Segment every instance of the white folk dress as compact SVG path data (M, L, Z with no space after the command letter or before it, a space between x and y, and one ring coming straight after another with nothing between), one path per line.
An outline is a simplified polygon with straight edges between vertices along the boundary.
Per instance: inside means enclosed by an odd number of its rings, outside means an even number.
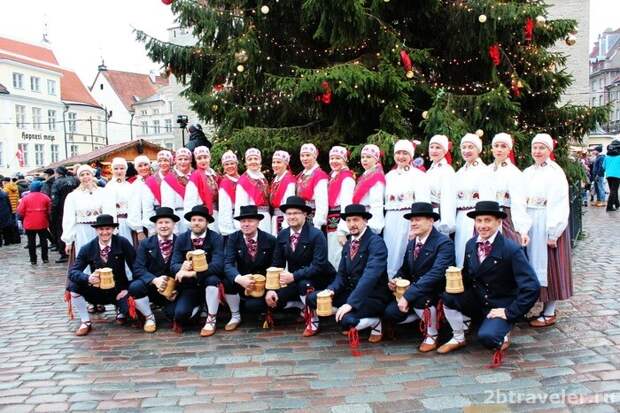
M224 187L226 183L230 182L231 186L234 185L235 189L239 176L233 176L225 175L222 179L218 191L218 227L222 236L227 236L233 233L239 229L238 221L234 220L235 212L235 192L232 192L233 199Z
M262 172L256 172L247 170L239 180L239 182L236 187L235 217L236 216L240 215L241 206L256 205L259 213L264 216L259 225L259 229L270 234L271 228L271 217L269 205L269 193L268 195L269 186L268 182ZM256 193L256 197L249 194L245 189L242 184L243 181L248 182L255 187Z
M548 276L548 255L547 240L558 240L563 234L567 228L569 215L569 195L567 179L561 167L551 160L547 160L542 166L533 165L524 170L524 177L527 184L526 188L527 212L532 220L532 225L529 233L530 239L527 249L529 260L538 277L541 287L547 287L549 283Z
M349 232L345 221L340 217L335 231L329 229L329 223L328 226L327 233L328 255L328 261L333 265L335 269L338 269L341 257L342 247L338 240L338 236L346 236ZM346 207L352 203L352 199L355 186L355 179L352 177L345 177L342 181L340 189L335 201L335 208L338 208L340 213L343 213ZM331 171L330 179L334 177L335 173ZM327 215L331 215L331 212Z
M270 205L273 211L270 233L276 238L280 230L287 228L288 224L284 216L284 214L278 207L283 203L285 203L288 197L296 195L296 178L287 170L282 174L275 177L270 186ZM281 198L277 199L280 193L280 186L285 184L287 188L283 188Z
M112 179L107 184L104 190L107 196L111 198L115 204L115 213L113 215L118 223L118 235L122 236L132 243L132 230L128 222L128 217L129 203L132 196L133 186L132 184L126 181L119 181L116 179Z
M454 169L444 158L437 162L433 162L426 174L429 181L431 202L433 205L434 212L440 214L440 220L435 222L435 228L444 234L449 235L455 232L456 204L455 173Z
M217 198L218 194L217 181L217 173L211 168L203 172L208 177L207 179L212 182L214 181L215 185L211 184L210 188L214 198L212 216L214 220L212 223L208 224L208 228L219 233L218 222L218 210L217 212L218 205ZM183 203L184 214L190 212L193 207L197 205L202 205L204 204L202 200L195 184L190 180L186 186L185 197ZM186 221L186 225L189 227L189 222ZM181 221L185 221L183 217Z
M386 174L385 203L385 226L383 236L385 242L388 247L387 268L388 277L392 279L402 266L409 238L410 224L403 216L410 211L413 202L430 202L430 191L428 179L425 173L414 167L394 168Z
M488 169L481 159L477 159L471 163L467 163L457 171L455 183L456 197L456 206L457 210L456 215L455 243L456 263L457 267L463 267L465 247L468 240L474 236L474 220L466 215L474 208L477 202L484 200L494 200Z
M376 182L361 199L358 203L365 206L367 211L373 215L368 222L368 227L376 234L380 235L385 225L384 208L385 184L382 182ZM359 187L361 181L368 175L375 173L375 168L365 171L363 175L358 178L357 186ZM354 198L357 191L354 191ZM380 166L375 167L380 169Z
M182 219L176 223L174 233L179 234L186 232L189 228L188 222L184 218L184 197L175 190L165 179L161 185L161 190L162 206L171 208L176 212L174 213ZM187 185L191 172L185 175L183 174L175 168L170 173L172 178ZM166 179L170 179L167 176Z

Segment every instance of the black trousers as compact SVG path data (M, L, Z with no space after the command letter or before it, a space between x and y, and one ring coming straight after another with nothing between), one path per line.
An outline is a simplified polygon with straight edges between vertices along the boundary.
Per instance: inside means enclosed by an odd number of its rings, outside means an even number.
M409 303L409 311L406 313L401 312L395 299L392 299L387 306L384 313L384 320L399 323L405 321L409 314L414 314L416 309L421 310L433 306L437 306L439 298L435 296L419 296Z
M83 296L86 301L91 304L102 304L100 305L112 304L116 305L121 313L127 316L129 312L128 301L129 294L119 300L115 297L124 289L117 285L115 288L106 290L88 285L86 286L69 281L67 288L68 291Z
M618 190L620 183L620 178L614 177L607 177L608 185L609 185L610 193L609 198L607 204L607 210L614 210L620 208L620 204L618 194Z
M276 309L281 310L285 307L288 302L300 300L300 296L306 296L308 289L319 290L326 288L326 283L321 281L309 280L303 280L298 283L294 282L286 286L286 287L275 290L278 296L277 306ZM267 309L267 305L264 298L249 298L244 302L245 310L248 312L258 314L264 313Z
M36 236L38 235L41 248L41 259L44 261L48 261L48 246L47 242L48 236L47 237L48 231L47 229L43 229L39 230L25 230L28 241L28 248L30 260L31 263L37 263L36 246Z
M376 297L367 297L360 308L355 308L344 316L339 323L339 324L343 330L348 330L353 327L357 326L362 318L381 317L384 311L386 305L385 301ZM332 306L337 307L337 308L347 303L348 298L351 292L344 292L333 297ZM311 309L316 310L317 304L317 297L318 291L314 291L307 296L307 304Z

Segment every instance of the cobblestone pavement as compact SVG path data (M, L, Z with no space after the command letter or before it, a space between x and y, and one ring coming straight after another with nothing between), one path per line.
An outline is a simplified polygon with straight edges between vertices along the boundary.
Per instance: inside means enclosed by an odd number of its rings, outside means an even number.
M301 338L302 326L292 321L282 323L273 330L260 330L257 320L246 320L241 329L229 334L220 329L214 337L202 339L195 330L176 335L163 321L158 332L150 336L135 328L114 325L112 310L94 318L94 331L84 339L73 336L77 321L68 321L63 297L64 269L59 265L29 266L26 252L20 245L0 248L0 388L0 409L7 412L88 411L236 412L247 411L380 412L431 411L565 411L612 412L620 408L620 253L620 212L608 214L604 210L590 208L584 217L585 238L579 243L574 256L576 296L559 306L559 322L555 327L536 331L520 323L514 330L513 344L501 369L489 370L490 352L473 343L459 352L443 356L418 354L416 348L420 341L419 333L400 329L397 340L371 345L362 339L363 357L351 357L345 338L336 331L335 325L328 325L320 335L309 339Z

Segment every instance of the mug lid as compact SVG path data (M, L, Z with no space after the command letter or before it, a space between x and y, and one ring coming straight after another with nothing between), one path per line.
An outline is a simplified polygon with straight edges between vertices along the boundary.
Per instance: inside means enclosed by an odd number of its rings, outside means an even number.
M321 291L317 293L317 297L324 297L331 296L331 293L328 291L325 290Z

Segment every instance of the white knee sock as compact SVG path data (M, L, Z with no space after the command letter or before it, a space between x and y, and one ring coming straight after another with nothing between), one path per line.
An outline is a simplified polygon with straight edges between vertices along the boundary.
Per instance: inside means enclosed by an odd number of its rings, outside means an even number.
M405 320L401 322L397 323L397 324L401 325L404 324L408 324L413 322L419 319L418 315L414 313L412 314L408 314Z
M302 295L301 294L300 299L304 306L306 305L306 295Z
M437 318L436 313L436 309L434 306L430 306L432 307L429 307L431 318L430 325L426 327L426 331L428 336L436 336L438 333L436 328ZM414 309L416 313L420 319L423 319L423 309Z
M556 301L550 301L546 303L545 302L543 313L545 316L550 317L555 315L556 307Z
M310 326L313 331L317 330L319 326L319 318L315 311L312 311L311 314L311 321Z
M90 322L90 315L87 309L87 303L83 296L75 294L76 293L71 293L72 303L78 314L80 316L81 322Z
M464 334L464 330L463 315L458 311L444 306L444 312L447 319L453 331L453 338L457 341L461 342L465 340Z
M380 319L376 317L369 317L367 318L361 318L356 327L357 331L363 330L370 327L374 327L376 324L380 322ZM379 326L377 330L381 331L381 326Z
M208 314L212 315L216 315L218 311L219 307L219 292L218 287L212 286L207 286L205 295L206 299L207 308Z
M231 312L231 319L239 320L241 319L240 312L240 298L239 294L225 294L226 302L227 302Z
M136 307L139 312L145 317L150 319L153 315L150 305L149 297L147 296L140 298L135 300Z

